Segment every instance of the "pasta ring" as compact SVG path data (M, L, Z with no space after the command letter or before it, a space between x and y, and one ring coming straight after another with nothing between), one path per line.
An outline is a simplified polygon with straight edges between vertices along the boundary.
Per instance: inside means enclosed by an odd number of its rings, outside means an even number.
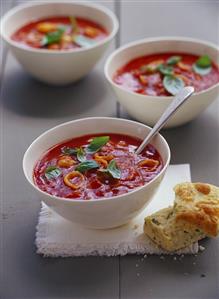
M108 165L108 163L105 159L101 158L95 158L95 161L99 162L101 164L105 167L109 166Z
M94 158L97 159L103 159L107 161L111 161L114 157L113 155L100 155L97 153L95 153Z
M146 159L141 161L137 164L141 167L144 167L145 166L149 168L149 171L151 171L155 170L158 165L159 165L159 161L152 159Z
M75 190L79 188L83 185L84 181L84 177L83 174L82 174L78 171L73 171L64 176L64 183L69 187ZM81 182L77 184L71 183L73 182L69 181L75 177L79 177L81 180Z
M77 163L76 162L76 161L69 156L68 155L64 155L63 157L62 155L58 161L58 166L65 168L68 168Z

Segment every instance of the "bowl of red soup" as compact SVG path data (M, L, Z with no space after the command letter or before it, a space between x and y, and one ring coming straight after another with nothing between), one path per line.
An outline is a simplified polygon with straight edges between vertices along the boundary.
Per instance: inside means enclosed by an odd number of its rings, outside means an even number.
M164 111L181 88L185 86L194 86L195 90L195 94L190 98L168 122L166 127L172 127L184 124L192 120L197 116L217 98L219 93L219 70L218 65L219 55L219 51L217 47L211 43L189 38L176 38L162 38L146 39L130 43L120 48L110 55L105 65L105 75L116 94L118 100L132 117L148 125L154 125Z
M148 146L138 156L135 151L152 128L136 122L122 119L98 117L67 122L47 131L35 140L26 151L23 160L23 168L25 176L35 192L37 197L57 213L70 221L92 228L109 228L118 226L128 222L140 213L151 200L164 176L170 160L170 152L167 142L159 133Z
M87 4L74 2L56 1L54 2L46 2L26 4L20 5L10 10L3 18L1 22L1 34L3 38L9 46L16 58L27 71L36 78L47 83L62 85L76 81L86 75L100 59L118 30L118 23L114 14L106 8L95 4Z

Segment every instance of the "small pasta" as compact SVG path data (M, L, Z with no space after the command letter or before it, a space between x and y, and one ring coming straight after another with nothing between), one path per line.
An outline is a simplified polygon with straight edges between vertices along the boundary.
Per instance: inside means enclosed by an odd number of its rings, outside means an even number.
M159 161L152 159L145 159L141 161L138 164L138 166L142 167L146 167L147 169L147 171L154 171L157 167L159 165Z
M85 181L83 174L82 174L78 171L73 171L64 176L64 183L69 187L75 190L81 188L84 183L84 179ZM79 182L75 183L72 183L71 180L75 178L79 178Z

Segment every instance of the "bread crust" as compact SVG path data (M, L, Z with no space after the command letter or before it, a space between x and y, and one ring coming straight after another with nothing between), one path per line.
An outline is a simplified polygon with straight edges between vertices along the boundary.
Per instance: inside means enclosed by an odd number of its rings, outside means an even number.
M173 206L163 209L145 218L144 231L157 245L169 251L174 251L187 246L207 236L214 237L219 233L219 188L210 184L186 182L176 185L174 189L175 193L175 200Z
M205 234L199 230L194 225L180 221L176 221L176 217L175 216L173 207L168 207L170 208L165 208L157 212L152 215L145 218L144 231L157 245L168 251L174 251L184 247L186 247L195 242L205 237Z
M175 200L177 208L176 211L176 220L179 221L181 220L192 224L196 226L200 229L208 236L213 237L217 236L219 229L219 188L215 186L209 184L199 183L183 183L178 185L174 188L176 196L176 200Z

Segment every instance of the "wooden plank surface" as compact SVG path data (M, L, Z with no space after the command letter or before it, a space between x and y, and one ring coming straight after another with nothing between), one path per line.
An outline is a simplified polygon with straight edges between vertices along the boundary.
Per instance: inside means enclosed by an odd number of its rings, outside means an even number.
M5 44L4 44L2 39L0 35L0 88L1 90L2 82L2 77L4 69L7 53L7 48L6 50ZM12 7L15 0L0 0L0 18Z
M155 256L145 258L133 256L111 258L97 257L61 259L45 259L36 255L34 243L37 220L40 204L25 180L21 168L23 154L33 139L47 129L65 121L90 116L118 116L129 117L125 111L116 104L114 95L103 77L103 68L106 56L121 44L144 37L164 35L180 35L201 38L217 43L219 39L218 30L218 15L219 1L122 1L121 8L119 0L113 1L95 1L116 11L117 15L121 16L121 32L107 53L92 73L75 85L59 88L50 87L34 80L25 72L11 55L7 56L2 84L0 124L1 142L1 169L5 171L0 180L1 202L1 213L0 217L1 235L0 273L1 273L0 299L73 299L88 298L173 299L215 299L219 297L219 261L218 257L219 243L215 240L205 240L206 250L200 255L181 258L165 257L165 259ZM190 163L193 180L208 181L218 185L219 177L219 135L219 104L217 100L203 114L190 124L163 132L172 149L172 163ZM4 11L10 7L8 0L4 0ZM24 3L20 0L16 3Z
M133 256L122 257L120 266L121 276L121 286L120 288L121 298L174 299L215 299L219 297L219 261L218 256L219 244L219 240L208 240L204 243L206 246L206 250L197 256L187 256L181 259L174 260L174 257L165 257L165 259L161 259L157 256L152 256L142 260L141 257ZM121 14L121 44L146 37L159 36L188 36L208 40L217 44L219 40L219 1L137 1L133 2L129 1L122 1ZM191 163L192 180L209 182L218 185L219 177L219 159L218 155L219 149L219 102L216 101L201 115L195 120L189 124L173 129L161 132L167 140L170 146L172 154L172 158L171 163ZM129 118L130 116L122 108L121 116Z
M114 42L109 50L91 73L85 78L76 84L65 87L51 87L34 80L27 74L10 54L7 59L5 67L1 100L1 137L2 141L1 146L2 153L1 166L5 173L2 178L1 199L2 205L1 222L3 246L3 252L1 256L1 284L0 299L19 299L74 298L119 298L119 258L91 257L85 258L55 259L43 258L35 254L35 229L40 208L40 202L26 182L22 172L22 157L29 144L42 132L56 125L69 120L91 116L116 116L116 104L106 83L103 79L103 67L105 59L115 47ZM99 2L113 10L115 5L113 1Z

